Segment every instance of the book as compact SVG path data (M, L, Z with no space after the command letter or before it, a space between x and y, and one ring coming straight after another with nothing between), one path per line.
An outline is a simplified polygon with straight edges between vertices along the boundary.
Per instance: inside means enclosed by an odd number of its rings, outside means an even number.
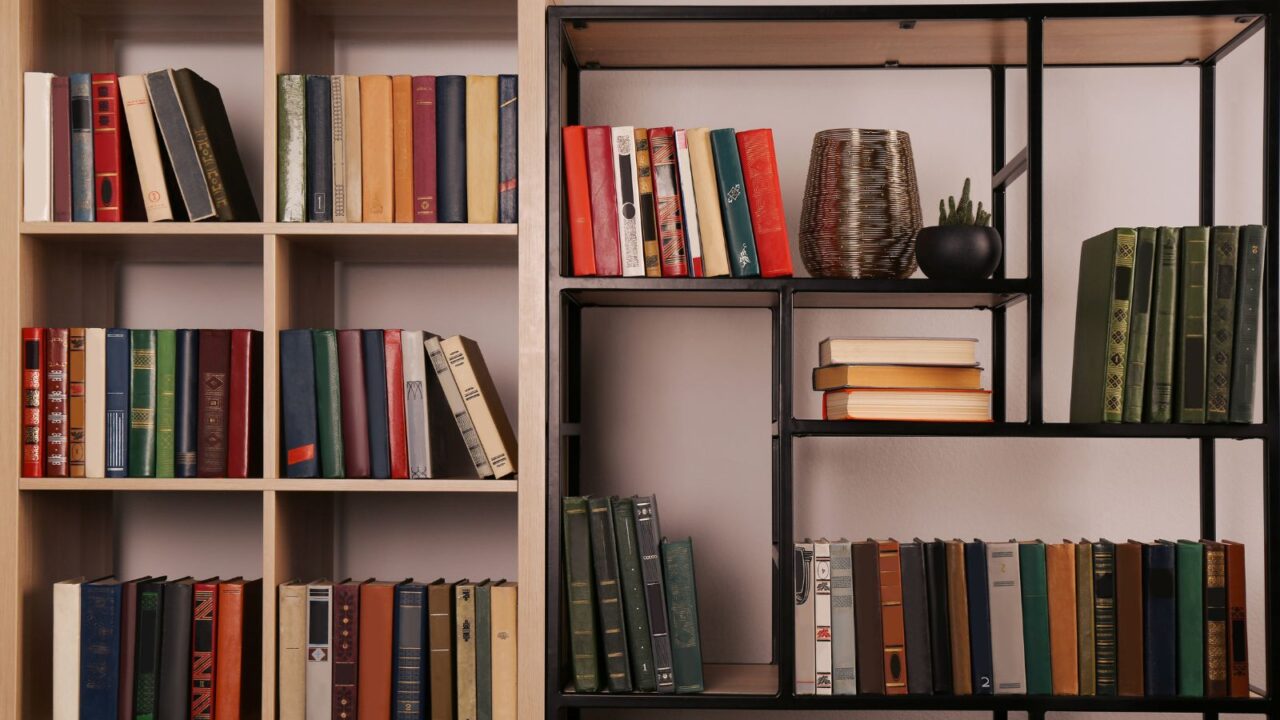
M905 656L905 636L903 602L903 591L901 579L900 546L896 540L878 541L878 568L880 585L881 619L883 631L885 693L891 695L907 693L908 668Z
M318 580L307 585L306 669L305 676L307 720L326 719L331 718L332 696L332 662L333 658L332 645L333 583L326 580Z
M620 247L619 223L614 162L611 140L611 129L607 126L592 126L584 128L585 155L590 199L592 234L596 274L602 276L623 276L623 266ZM652 136L650 142L650 152L652 165Z
M596 274L595 250L592 219L592 198L587 165L585 128L581 126L568 126L562 129L562 152L564 164L566 207L566 223L569 233L572 276L590 276ZM645 197L643 193L645 175L640 175L641 189L641 209L643 215L645 207ZM645 132L643 159L648 160L647 130L638 129L636 133ZM653 249L656 270L656 234ZM642 171L648 172L647 162ZM653 194L650 189L650 203Z
M676 155L677 177L681 206L681 215L686 243L686 254L690 267L690 275L694 277L705 277L706 273L701 242L701 230L697 215L696 197L694 192L691 163L686 129L675 129L674 134L674 142Z
M145 78L141 75L121 75L118 79L119 94L124 110L130 144L139 182L139 186L147 221L151 222L170 221L176 219L170 203L169 188L165 170L166 161L161 150L150 99L147 90Z
M343 416L337 335L335 330L316 329L309 332L313 364L314 381L313 385L315 422L317 445L318 465L318 476L328 478L343 478L345 463L343 451L342 422ZM293 381L299 384L293 391L294 402L305 403L309 391L305 386L306 369L300 371L304 378ZM281 331L301 333L294 341L301 344L309 339L303 335L309 331ZM309 421L303 417L300 421L304 437ZM303 449L300 460L305 465L310 462L305 456L310 453ZM282 375L282 389L291 383ZM286 448L296 447L286 437ZM300 351L299 361L304 362L305 351ZM281 362L284 367L282 334ZM305 447L305 438L300 446Z
M1172 696L1177 694L1177 639L1175 553L1175 545L1167 541L1142 544L1142 561L1144 601L1143 615L1144 661L1144 690L1146 696Z
M123 141L118 76L114 73L94 73L91 77L91 92L93 105L94 181L95 210L94 219L99 222L118 222L123 220L124 195L126 191L123 163Z
M467 77L459 75L437 76L436 82L437 122L436 132L437 152L437 188L439 197L437 218L439 222L468 222L467 106Z
M105 477L106 443L106 331L102 328L85 328L85 379L84 432L85 477L100 478Z
M477 674L476 609L476 584L463 579L454 586L455 620L453 624L454 642L457 670L455 692L457 700L457 720L477 720L477 693L476 678Z
M52 720L80 720L80 673L82 588L86 579L79 577L57 582L53 587L52 624Z
M137 585L137 609L134 669L134 683L131 689L134 703L134 714L130 716L138 720L157 720L157 693L160 680L162 627L164 612L165 578L150 578Z
M1072 379L1070 421L1076 423L1101 422L1121 422L1123 418L1124 394L1133 283L1133 271L1137 232L1130 228L1116 228L1087 240L1082 244L1080 257Z
M23 398L22 411L23 433L23 456L22 477L44 477L45 401L44 385L45 363L45 333L43 328L24 328L22 337L23 345L23 365L22 384Z
M1201 540L1204 550L1204 583L1205 661L1205 697L1226 697L1230 695L1229 674L1229 628L1226 548L1223 543Z
M1017 542L987 542L985 546L990 608L990 626L992 669L992 682L996 694L1023 694L1027 692L1026 679L1027 674L1023 631L1024 619L1021 598L1020 560Z
M367 428L369 443L370 476L377 479L391 478L389 409L384 335L382 330L360 330L364 372L364 385L367 408Z
M1096 694L1100 696L1113 696L1117 694L1117 639L1115 557L1115 544L1105 539L1092 543L1094 604L1095 658L1095 672Z
M165 583L164 587L159 680L156 718L179 717L190 717L191 701L193 610L194 578L185 577ZM284 702L287 696L281 694L281 707L285 707ZM282 719L289 716L282 714Z
M156 353L156 332L152 330L130 330L130 354L131 370L130 381L128 477L155 477Z
M637 691L653 692L657 690L649 623L645 601L645 591L639 550L636 535L634 501L630 498L615 498L610 501L613 520L619 566L619 581L622 593L627 644L633 683Z
M857 675L857 693L862 694L885 694L883 629L880 618L881 607L878 556L878 547L874 541L851 542L855 596L855 647Z
M198 448L197 431L197 421L199 401L199 348L200 336L198 330L181 329L176 331L176 352L175 429L174 433L175 449L175 476L182 478L196 477Z
M498 76L498 223L518 223L518 80L517 75L503 74Z
M813 571L814 622L815 678L816 695L833 695L832 662L831 591L831 566L830 543L824 538L814 542Z
M425 351L422 331L402 330L401 335L401 359L403 371L403 391L405 414L405 430L407 446L407 468L408 478L423 479L432 477L433 467L431 452L431 428L436 427L430 421ZM441 427L441 435L447 429Z
M332 86L330 75L307 75L305 79L306 95L306 162L307 218L308 222L329 222L333 220L332 195L334 186L333 169Z
M670 633L676 693L698 693L704 690L697 599L692 542L689 537L677 540L663 539L662 544L662 560L667 594L668 616L671 620Z
M609 498L592 497L587 499L591 557L595 588L596 606L600 624L607 688L612 692L630 692L632 687L621 593L619 586L619 573L615 533ZM681 681L677 673L677 684Z
M156 430L155 453L155 476L161 478L175 478L176 362L177 349L176 330L156 330L156 402L155 425Z
M411 83L412 99L412 134L413 190L413 222L437 222L437 185L436 142L437 122L436 99L436 78L432 76L414 76Z
M972 694L992 694L999 691L997 682L1003 682L996 675L993 621L994 608L991 595L989 564L989 551L985 542L976 539L963 545L968 616L966 621L968 630L969 663L971 667ZM1022 648L1020 627L1017 631L1018 649ZM1000 637L1008 640L1012 634L1005 631Z
M463 336L453 336L440 342L452 375L458 387L495 478L501 479L516 474L517 450L515 436L478 345L472 340Z
M1267 228L1260 225L1240 226L1236 286L1237 292L1233 334L1235 344L1232 357L1229 421L1235 423L1249 423L1253 421L1253 401L1257 360L1257 345L1259 333L1259 314Z
M953 674L951 653L949 611L950 603L947 570L946 543L936 538L933 542L923 543L925 550L926 591L929 616L929 634L932 681L933 692L950 695L953 691Z
M790 248L773 139L773 132L769 128L737 132L736 136L742 167L745 190L750 211L752 229L762 277L790 277L793 273Z
M138 612L138 595L140 583L151 579L145 577L121 583L119 671L116 718L134 718L135 698L134 693L137 652Z
M423 718L427 707L428 691L425 658L424 653L427 648L427 586L417 582L407 581L395 587L394 646L392 668L392 705L394 709L393 717L399 720L408 720Z
M653 178L649 142L649 130L645 128L634 128L634 139L639 221L643 252L645 277L661 277L657 214L654 196ZM582 198L590 199L585 186L585 178L575 178L571 181L578 186L570 190L570 152L574 153L573 160L575 165L580 161L583 165L581 171L585 174L585 149L578 147L570 148L567 129L564 148L566 167L566 193L569 206L570 223L578 223L580 217L572 206L577 201L581 209ZM574 167L572 172L578 172L578 168ZM578 153L584 154L579 158Z
M831 590L831 660L832 694L841 695L852 695L857 693L856 649L856 629L854 613L854 602L855 594L853 580L852 547L848 541L839 540L830 544L831 566L830 578ZM805 640L811 645L814 641L811 632ZM802 639L797 635L798 642Z
M756 277L761 273L751 222L749 199L744 188L743 170L738 151L735 131L730 128L711 130L710 137L727 249L731 271L734 277Z
M118 704L120 645L121 583L113 578L104 578L81 585L79 698L80 718L84 720L108 720L115 717Z
M1134 541L1115 545L1115 578L1117 645L1117 694L1123 696L1143 696L1145 687L1144 656L1144 602L1142 544Z
M434 720L452 720L454 713L454 670L455 648L453 643L454 625L454 584L438 579L427 586L428 617L427 632L430 681L430 717Z
M1156 227L1139 227L1137 231L1135 257L1133 269L1134 274L1125 386L1123 405L1123 422L1142 423L1144 409L1144 396L1147 371L1148 355L1156 247Z
M796 544L793 549L794 593L795 608L794 651L793 661L795 684L794 694L799 695L816 695L815 634L814 585L814 544L807 540ZM850 559L850 577L852 572L852 563Z
M414 212L413 171L413 110L412 77L407 75L394 75L392 79L392 138L393 160L393 217L395 222L413 222Z
M330 95L329 109L330 113L331 159L331 199L332 222L349 222L348 211L348 200L346 194L346 146L348 141L346 127L345 88L346 80L344 75L329 75Z
M1175 605L1177 616L1177 693L1182 696L1199 697L1204 695L1205 655L1205 547L1198 542L1178 539L1175 550L1175 576L1177 585Z
M304 76L299 74L282 74L277 79L277 220L283 222L304 222L307 218L307 135L306 85Z
M905 656L908 693L933 694L932 668L924 553L923 544L918 541L900 543L901 584L902 588L902 607L905 635Z
M106 335L106 477L127 477L129 469L129 397L131 366L129 330L120 328L110 328Z
M224 720L248 720L259 716L261 709L261 652L262 579L250 581L235 577L218 585L218 627L215 676L217 681L214 704L214 717Z
M850 388L829 391L824 394L822 418L832 420L913 420L951 422L987 422L991 421L990 406L991 391L981 390L909 388L891 389L869 388Z
M467 223L497 223L498 186L498 80L496 76L482 75L467 75L466 80L466 131L465 138Z
M659 693L675 693L671 640L669 631L665 585L660 550L661 533L655 496L634 496L633 500L636 517L636 532L641 561L641 567L645 588L646 606L651 634L657 687Z
M1229 420L1231 393L1230 386L1233 364L1237 272L1240 228L1236 226L1217 226L1212 228L1209 254L1208 335L1205 420L1212 423L1225 423Z
M51 79L50 90L50 141L52 146L50 171L52 182L52 220L56 222L72 222L71 197L71 120L70 85L68 76L56 76ZM36 139L36 146L40 147L40 141ZM40 109L40 104L36 103L35 109ZM150 120L149 103L148 105L148 120Z
M517 720L517 673L518 651L517 623L518 590L517 583L503 581L494 585L491 593L492 699L492 720Z
M683 216L680 199L680 190L676 164L676 153L674 131L671 127L650 129L650 149L658 227L660 267L663 277L685 277L690 275L689 257L685 243Z
M215 673L217 658L219 579L213 578L194 584L192 610L191 701L190 716L192 720L213 720L217 678Z
M638 205L638 181L634 150L634 128L629 126L617 126L610 129L610 137L613 156L613 167L615 174L615 188L622 270L622 276L645 276L643 241L640 225L641 221ZM653 157L651 139L651 158Z
M149 73L145 76L153 111L187 216L193 222L217 217L217 211L206 177L205 170L194 139L193 128L186 113L186 106L179 96L175 71L167 69Z
M199 400L198 421L200 430L197 439L197 476L202 477L227 477L228 445L227 447L230 355L230 330L202 329L199 333Z
M52 165L54 152L52 101L54 74L27 71L24 75L23 136L23 183L24 189L23 220L29 222L49 221L53 219L54 193L54 182Z
M587 502L586 497L564 497L562 502L563 548L571 650L575 689L579 692L597 692L601 687L597 652L598 634L595 621L595 586L592 574L591 541Z
M358 649L356 695L357 712L355 717L374 718L389 718L391 714L394 620L396 616L396 583L372 581L360 584L359 593Z
M827 338L819 343L819 364L824 367L835 365L923 365L973 368L978 366L976 355L977 340L972 338L855 337L851 338Z
M344 191L347 222L363 222L363 161L362 156L363 142L361 108L360 77L353 75L344 75L342 84L343 90L343 120L345 139L344 145L345 155L344 165L345 175L345 186Z
M307 716L307 650L309 609L306 584L292 579L280 585L279 590L277 670L277 703L279 720L305 720Z
M1143 417L1146 422L1171 423L1173 414L1175 354L1178 308L1180 249L1178 228L1160 227L1157 232L1157 255L1153 270L1153 298L1150 313L1150 333L1144 402L1146 406Z
M366 405L365 370L360 330L351 329L337 330L337 339L340 385L341 425L345 478L368 478L371 472L368 411Z
M1227 587L1229 679L1228 683L1229 697L1246 698L1250 696L1248 660L1247 599L1245 576L1245 546L1241 543L1229 540L1224 540L1226 559L1226 581Z
M1208 325L1207 321L1209 284L1209 227L1184 227L1181 232L1180 307L1178 326L1176 337L1178 350L1175 383L1176 418L1179 423L1204 423L1205 419Z
M383 331L385 373L387 396L388 434L389 439L390 477L396 479L407 479L409 475L406 427L405 383L400 330L389 329Z
M43 383L44 439L45 445L44 458L45 464L44 475L48 477L69 477L68 453L69 431L68 404L69 385L68 378L69 354L69 334L67 328L49 328L45 332L44 376Z
M218 88L191 70L185 68L174 71L173 76L204 176L218 220L255 222L261 219L236 145L232 129Z
M1026 693L1031 694L1053 694L1053 675L1051 663L1051 647L1046 548L1041 541L1017 543L1022 600L1024 657L1025 661Z
M85 477L86 465L85 448L86 408L86 328L70 328L68 332L67 407L67 434L68 438L67 459L70 477Z
M71 161L72 217L75 222L92 222L95 218L94 163L92 81L90 73L72 73L69 77L69 92L71 116ZM39 158L45 158L45 147L42 133L34 148L39 148ZM40 101L29 107L38 110L44 107L43 88ZM42 79L44 74L36 73L27 76ZM28 131L30 124L24 124L24 132ZM24 169L30 165L24 157ZM41 122L41 126L47 128L48 122ZM24 147L29 148L33 147L29 142Z
M228 411L227 462L227 477L234 478L260 477L262 473L262 394L263 339L260 331L244 329L230 330L230 377Z
M489 580L476 583L476 620L475 629L476 655L476 720L492 720L492 635L491 602L492 589L495 583Z
M358 717L359 701L359 654L361 609L360 604L362 582L348 579L334 585L333 596L331 637L332 645L332 685L331 716L340 719Z
M692 128L685 131L689 150L693 197L695 202L700 244L703 252L703 262L704 272L707 277L729 276L730 270L719 200L720 195L714 167L714 158L710 140L710 131L706 128ZM682 192L686 189L682 169L681 182Z
M362 212L362 222L393 222L394 184L393 137L393 94L391 77L384 75L368 75L360 77Z
M1065 540L1060 543L1045 544L1046 587L1047 591L1049 644L1051 660L1052 693L1056 695L1080 695L1080 669L1077 642L1078 635L1077 614L1077 563L1075 543Z
M813 390L820 391L850 388L920 388L981 389L982 368L978 367L945 367L921 365L891 365L861 364L857 365L834 365L815 368L813 372Z
M453 416L455 424L475 471L480 478L492 478L494 474L459 386L450 367L440 338L433 335L424 338L424 345L439 387Z
M973 693L973 670L971 662L970 619L968 600L968 579L965 560L965 545L961 540L944 541L947 572L947 607L950 638L953 693L965 696ZM990 684L988 674L987 680L988 692Z

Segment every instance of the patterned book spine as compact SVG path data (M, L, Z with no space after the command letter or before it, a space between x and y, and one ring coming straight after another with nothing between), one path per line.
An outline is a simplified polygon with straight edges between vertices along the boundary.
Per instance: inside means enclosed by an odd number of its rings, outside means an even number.
M156 334L154 330L130 330L130 343L131 373L130 382L129 434L129 476L134 477L155 477L155 439L156 386Z
M1154 272L1157 238L1157 229L1152 227L1138 228L1132 299L1123 419L1128 423L1142 423L1144 408L1144 396L1149 358L1149 344L1152 309Z
M673 127L654 128L650 132L650 152L659 235L660 266L663 277L687 277L689 273L684 237L683 224L675 159L675 144Z
M1209 229L1204 227L1183 227L1182 232L1182 253L1179 332L1178 337L1177 391L1175 397L1178 403L1176 416L1179 423L1205 423L1207 343L1207 311L1209 287L1208 268Z
M1080 695L1097 695L1095 654L1096 649L1094 613L1094 599L1093 546L1085 540L1076 544L1075 561L1076 583L1076 647Z
M360 613L359 604L361 583L348 583L336 585L333 592L332 632L333 644L333 692L332 715L336 720L358 720L358 675L359 621Z
M814 545L814 565L813 580L815 643L815 686L817 695L831 695L833 691L832 668L831 595L832 591L831 572L831 550L829 542L817 541Z
M216 581L196 584L194 589L193 612L191 682L191 720L213 720L213 702L215 695L215 652L217 633L217 613L218 585Z
M641 565L645 586L646 604L653 641L654 665L659 693L675 693L675 680L672 668L672 650L668 627L668 620L660 551L660 525L654 496L633 497L636 513L637 539L641 557Z
M129 431L130 339L128 329L112 328L106 334L106 477L126 477L128 470Z
M1154 266L1153 300L1151 310L1151 335L1148 350L1147 376L1144 397L1146 408L1143 419L1147 422L1167 423L1172 421L1174 396L1175 344L1178 309L1178 270L1180 257L1178 232L1176 228L1160 227L1157 234L1157 256Z
M79 703L81 720L113 720L116 716L119 688L120 621L122 599L120 585L113 580L85 584L82 589L80 628L80 694Z
M795 681L795 695L816 695L815 658L815 617L813 595L813 567L814 555L813 542L795 543L794 551L795 645L794 649Z
M176 353L176 332L172 330L156 330L156 444L155 471L156 477L167 478L174 478L175 466Z
M629 126L611 127L611 143L615 176L615 197L619 227L619 238L623 276L641 276L645 275L643 245L638 208L638 182L634 151L634 128Z
M1115 545L1105 540L1093 544L1093 570L1095 634L1096 691L1098 696L1113 696L1117 694L1116 654L1117 642L1115 595Z
M685 538L678 540L662 540L663 573L666 579L667 602L671 623L671 640L674 672L676 683L675 693L701 693L704 689L697 598L693 552L691 539Z
M498 223L514 223L518 221L518 89L517 75L498 75L499 129L498 146Z
M1234 423L1253 423L1253 403L1256 368L1260 302L1267 227L1258 225L1240 227L1240 246L1237 259L1238 272L1237 285L1237 310L1235 316L1235 344L1231 381L1230 408L1230 421Z
M686 242L686 247L691 277L706 277L697 202L693 182L693 174L687 131L678 128L674 133L678 185L681 204L681 215Z
M857 685L856 662L855 658L856 636L854 604L853 568L850 542L839 541L831 544L831 630L832 652L832 695L856 695Z
M68 452L69 473L71 477L85 477L86 471L85 436L86 420L85 396L86 386L86 328L71 328L68 335Z
M639 210L645 273L647 277L661 277L656 208L654 198L653 180L649 142L649 131L645 128L635 128L634 133L639 202Z
M22 377L23 399L23 462L22 473L24 477L42 477L44 473L44 401L43 392L45 340L43 328L23 328L23 368Z
M396 619L394 632L393 681L393 720L421 720L423 716L426 682L424 655L426 640L426 586L418 583L406 583L396 587L395 596Z
M334 75L330 77L330 96L332 167L332 222L349 222L346 190L346 178L347 136L345 124L346 116L345 100L346 96L346 76Z
M888 695L906 694L908 680L905 641L905 632L901 575L900 546L896 540L878 542L881 603L881 619L883 631L885 687Z
M1205 588L1206 662L1206 697L1226 697L1229 693L1228 662L1228 647L1227 574L1225 546L1215 542L1205 542Z
M436 109L436 78L432 76L414 76L412 80L413 178L414 210L414 222L428 223L437 222L437 190L436 145L437 120Z
M562 501L562 530L569 626L575 689L580 692L595 692L600 689L599 666L597 655L597 635L595 617L595 592L591 574L589 526L587 503L585 497L564 497Z
M732 128L722 128L709 132L719 196L719 201L730 264L734 277L756 277L761 273L751 222L749 200L744 189L743 170L740 161L735 132Z
M200 377L199 393L200 403L197 445L197 472L200 477L224 477L227 470L227 446L230 346L230 334L228 330L201 330L199 343L200 349L199 373Z
M475 585L465 581L457 584L454 589L455 620L453 624L454 644L456 651L456 686L454 690L457 698L456 720L476 720L477 714L476 679L477 660L476 651L476 622Z
M595 576L597 606L601 624L602 645L605 653L604 663L607 674L607 684L610 692L628 692L632 689L620 590L618 582L618 571L615 534L609 500L605 498L589 498L588 503L591 545L591 554Z
M333 585L324 580L307 586L307 652L305 676L307 720L330 720L333 698L333 652L332 648L333 596Z
M401 334L401 347L404 381L405 415L405 429L407 440L408 476L413 479L425 479L430 477L433 470L430 451L426 368L422 331L403 330Z
M1213 228L1210 244L1210 271L1208 337L1206 395L1206 422L1225 423L1229 420L1234 338L1239 230L1237 226L1219 226Z
M790 249L774 146L773 132L769 128L738 132L737 139L756 248L762 277L790 277L793 273Z
M67 460L68 444L68 384L69 346L68 330L64 328L51 328L46 331L45 353L44 404L45 420L44 424L45 442L45 475L49 477L67 477L69 473Z
M101 73L92 75L93 115L93 148L95 203L95 220L118 222L122 220L123 197L126 185L122 182L123 156L121 135L123 130L120 115L120 106L117 74L112 73Z
M1116 282L1111 300L1110 323L1108 333L1108 348L1104 395L1104 421L1109 422L1121 422L1123 417L1125 378L1131 310L1132 276L1136 251L1136 233L1130 230L1126 232L1116 231L1115 244L1115 256ZM1121 282L1119 278L1129 278L1129 283Z
M277 90L277 133L278 139L277 162L277 219L281 222L302 222L306 220L307 189L306 184L306 132L305 81L303 75L279 75Z
M147 582L139 586L138 593L138 627L134 680L134 720L156 720L157 696L160 662L161 625L163 614L163 584L159 582Z
M72 206L73 220L79 222L92 222L95 218L93 107L91 74L85 73L75 73L70 76L70 90L72 147Z
M363 171L361 113L360 76L346 75L343 80L344 96L345 166L346 170L345 187L346 214L348 222L363 222Z

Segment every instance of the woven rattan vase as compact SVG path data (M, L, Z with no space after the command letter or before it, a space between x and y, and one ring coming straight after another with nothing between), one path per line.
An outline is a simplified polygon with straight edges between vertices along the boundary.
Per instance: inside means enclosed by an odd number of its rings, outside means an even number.
M814 137L799 229L801 258L810 275L821 277L854 278L907 278L916 271L915 238L923 223L909 133L893 130L832 129L819 132Z

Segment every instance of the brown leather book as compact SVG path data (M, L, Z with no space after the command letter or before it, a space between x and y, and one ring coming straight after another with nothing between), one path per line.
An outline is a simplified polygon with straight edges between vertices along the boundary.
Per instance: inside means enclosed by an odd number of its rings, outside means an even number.
M881 588L879 564L879 548L875 541L852 542L855 612L855 626L858 693L885 694L883 626L881 620Z
M197 473L199 477L223 477L227 476L228 442L228 408L230 377L230 331L223 329L201 329L199 333L199 399L197 443Z
M371 75L360 77L362 214L364 222L391 222L393 218L394 188L392 79L387 75Z
M964 543L960 539L945 542L946 547L949 625L952 665L953 692L958 695L972 694L972 671L970 653L969 620L964 554Z
M369 478L371 473L371 462L363 359L360 330L344 329L337 332L341 410L342 437L345 474L347 478Z
M216 683L214 717L218 720L248 720L259 717L261 712L260 690L261 636L261 580L247 582L240 578L219 583L219 612L216 659Z
M1143 696L1145 692L1144 681L1143 632L1143 586L1142 543L1131 540L1129 542L1116 544L1116 568L1115 573L1116 595L1117 655L1118 694L1122 696Z
M1245 546L1241 543L1228 540L1222 540L1226 550L1226 574L1228 623L1227 630L1228 687L1230 697L1249 697L1249 680L1246 613Z
M1079 684L1077 646L1076 587L1076 546L1073 542L1050 543L1045 546L1050 630L1050 646L1053 695L1079 695Z
M412 77L407 75L397 75L392 77L393 180L394 184L393 202L395 222L413 222L413 166Z
M1205 550L1205 615L1206 637L1205 649L1206 659L1206 697L1226 697L1229 692L1227 571L1226 546L1219 542L1202 540Z
M1097 694L1096 681L1096 640L1094 610L1094 581L1092 543L1082 539L1076 546L1075 555L1076 571L1076 622L1077 636L1076 640L1079 686L1079 695L1093 695Z
M430 680L430 715L432 720L453 720L453 700L454 690L453 667L453 618L454 584L439 578L427 587L429 668Z
M905 638L905 625L902 588L900 546L897 540L890 539L877 542L880 585L881 619L883 631L883 657L885 692L890 695L907 694L907 672Z
M121 584L121 619L120 623L119 688L134 688L137 618L137 601L139 584L152 578L144 577ZM134 692L118 692L118 718L133 718L134 710Z
M358 716L367 720L386 720L391 714L394 596L395 582L370 582L360 586L358 677L359 692L357 702Z

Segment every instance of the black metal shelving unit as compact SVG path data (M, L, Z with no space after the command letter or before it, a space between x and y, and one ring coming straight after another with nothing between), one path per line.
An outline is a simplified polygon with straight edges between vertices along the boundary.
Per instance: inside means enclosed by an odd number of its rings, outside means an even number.
M1252 713L1280 719L1280 665L1275 600L1280 567L1280 430L1280 265L1274 251L1266 258L1263 321L1264 423L1249 425L1130 425L1043 422L1042 329L1043 116L1044 68L1084 66L1183 66L1199 75L1199 221L1208 225L1214 221L1215 68L1218 62L1259 31L1264 34L1263 218L1273 230L1280 227L1280 54L1273 22L1280 7L1267 0L1184 0L1172 2L831 6L553 6L547 10L547 220L548 396L545 708L547 717L576 717L580 709L897 710L991 711L994 720L1006 720L1008 711L1026 711L1030 720L1058 711L1198 713L1215 719L1219 713ZM793 512L792 446L795 438L877 436L1028 438L1187 438L1199 443L1200 536L1215 538L1215 441L1250 438L1264 442L1263 504L1265 613L1250 620L1265 623L1265 682L1250 698L1104 697L1021 695L794 696L792 572ZM1003 265L992 280L954 285L927 280L577 278L562 274L570 267L567 233L562 226L561 127L577 123L581 110L581 71L655 68L666 70L732 68L989 68L992 122L991 157L994 226L1005 234L1005 189L1016 180L1027 182L1026 278L1006 278ZM773 378L773 660L770 666L753 666L775 682L746 689L739 684L698 695L573 693L563 632L563 584L560 542L560 497L579 492L581 310L592 306L769 308L772 316ZM993 423L837 422L793 418L793 312L805 308L980 309L991 313ZM937 21L1018 22L1025 46L999 62L905 63L889 57L874 61L763 64L750 58L728 63L704 60L685 66L626 60L626 53L602 53L600 44L575 47L575 38L601 24L662 35L675 23L701 23L700 29L738 24L891 22L904 31ZM1235 26L1198 56L1136 60L1122 56L1046 58L1046 50L1061 50L1045 32L1076 23L1120 24L1148 20L1156 24L1178 18L1192 23L1229 19ZM1026 303L1025 422L1006 422L1007 306ZM1027 146L1010 159L1005 149L1005 71L1009 66L1026 69ZM611 58L603 63L584 54Z

